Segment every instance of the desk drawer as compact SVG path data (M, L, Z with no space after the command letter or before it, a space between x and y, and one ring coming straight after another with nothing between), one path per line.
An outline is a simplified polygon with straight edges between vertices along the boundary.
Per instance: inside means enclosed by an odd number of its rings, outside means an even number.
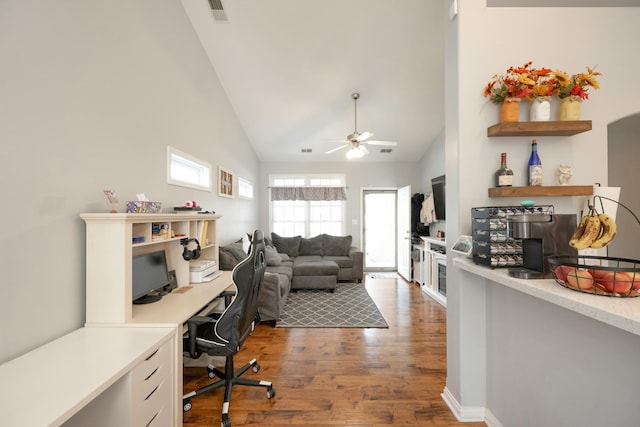
M172 392L173 387L172 364L172 343L168 342L149 354L146 359L133 369L131 373L133 420L133 426L157 426L170 425L171 415L173 409ZM170 420L168 424L160 421L164 419Z

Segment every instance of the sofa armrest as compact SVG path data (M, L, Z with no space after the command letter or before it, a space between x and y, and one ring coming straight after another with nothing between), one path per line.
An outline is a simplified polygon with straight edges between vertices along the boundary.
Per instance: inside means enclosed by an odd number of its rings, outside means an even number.
M363 277L363 266L364 262L363 257L363 252L359 250L356 246L351 246L349 252L349 256L352 260L353 264L352 265L352 273L353 279L358 281L362 281Z
M280 281L280 277L278 274L274 273L265 272L259 295L259 302L258 311L262 321L278 320L280 315L280 310L282 305L282 301Z

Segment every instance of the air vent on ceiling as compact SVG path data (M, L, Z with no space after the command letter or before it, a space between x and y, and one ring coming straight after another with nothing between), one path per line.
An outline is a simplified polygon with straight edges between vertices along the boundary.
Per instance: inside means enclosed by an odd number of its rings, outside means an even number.
M380 151L380 153L391 153L392 151L392 149L388 148L381 148Z
M212 11L215 20L218 21L226 21L228 20L221 0L209 0L210 7Z
M312 153L312 149L310 148L302 148L301 151L303 153Z

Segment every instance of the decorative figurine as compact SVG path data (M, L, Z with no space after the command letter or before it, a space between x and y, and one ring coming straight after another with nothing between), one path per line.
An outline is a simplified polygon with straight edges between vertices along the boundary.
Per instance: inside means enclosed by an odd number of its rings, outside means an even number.
M571 166L566 164L561 164L557 170L556 173L556 178L559 184L562 185L568 185L573 173L572 170Z

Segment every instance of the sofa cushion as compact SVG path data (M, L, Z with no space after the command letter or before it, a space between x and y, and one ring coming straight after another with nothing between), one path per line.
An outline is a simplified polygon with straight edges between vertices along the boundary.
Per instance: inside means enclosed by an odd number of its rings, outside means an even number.
M265 257L267 266L276 266L281 265L282 261L281 257L280 256L275 248L269 246L265 246Z
M224 251L221 249L219 253L219 267L221 270L228 271L232 270L239 262L236 258L229 253Z
M322 234L312 238L302 238L300 242L300 246L299 253L300 256L311 255L323 255L323 238Z
M294 276L324 276L328 275L335 276L338 274L339 267L335 262L323 260L324 259L313 259L310 257L304 256L306 257L297 257L294 261L293 268Z
M282 237L272 231L271 235L273 243L279 253L285 253L291 257L295 257L299 255L300 241L301 243L302 238L301 236L289 237Z
M352 235L344 236L334 236L326 234L323 234L323 248L325 256L348 256L349 252L352 242Z
M347 256L326 256L322 259L329 261L332 261L336 263L340 268L349 268L353 267L353 259Z

